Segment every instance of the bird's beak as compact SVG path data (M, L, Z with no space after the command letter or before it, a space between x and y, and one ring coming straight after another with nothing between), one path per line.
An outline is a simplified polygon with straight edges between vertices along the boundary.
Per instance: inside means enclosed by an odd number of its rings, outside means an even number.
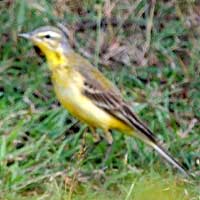
M26 39L30 39L31 37L31 33L21 33L17 35L20 37L22 37Z

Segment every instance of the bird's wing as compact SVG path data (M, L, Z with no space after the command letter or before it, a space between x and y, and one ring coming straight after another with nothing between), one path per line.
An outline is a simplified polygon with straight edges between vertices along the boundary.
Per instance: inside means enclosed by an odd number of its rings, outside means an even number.
M124 101L119 93L112 89L108 89L106 90L102 87L100 83L95 87L92 82L88 79L87 78L84 82L83 92L88 98L92 100L95 105L104 110L114 117L122 121L126 124L134 129L136 129L141 133L143 137L147 138L151 141L155 143L156 141L154 134L151 131L133 112L129 104Z
M82 62L77 64L75 67L80 72L84 78L84 81L83 92L86 96L92 100L95 105L102 109L103 109L114 117L122 121L126 124L134 129L137 129L140 133L142 137L147 139L153 142L153 143L157 143L154 135L148 127L141 121L139 119L133 112L130 106L123 99L119 91L108 79L104 77L102 73L100 72L89 63L84 60L82 60ZM81 60L80 58L76 60Z

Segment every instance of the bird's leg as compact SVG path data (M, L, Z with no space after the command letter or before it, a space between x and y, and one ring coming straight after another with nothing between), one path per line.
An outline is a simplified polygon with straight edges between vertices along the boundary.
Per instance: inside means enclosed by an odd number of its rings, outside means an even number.
M104 134L105 138L106 142L107 140L108 145L104 158L102 162L102 168L103 170L106 168L106 164L105 166L107 160L108 160L109 157L111 152L112 152L112 150L113 144L112 146L113 142L113 138L112 135L109 131L105 131L105 136Z
M106 140L109 145L112 145L113 141L113 139L112 135L109 131L105 131L105 135L104 136Z
M107 129L106 131L105 129L103 137L106 141L108 145L108 146L105 153L104 157L102 161L102 165L101 163L102 167L101 166L102 170L106 169L106 161L108 160L109 156L112 151L113 138L111 132L110 133ZM97 144L102 141L102 137L98 134L97 133L93 127L90 127L91 132L94 138L94 143Z
M101 140L101 139L100 135L96 132L95 128L91 127L90 128L91 132L93 136L93 140L95 144L98 144Z

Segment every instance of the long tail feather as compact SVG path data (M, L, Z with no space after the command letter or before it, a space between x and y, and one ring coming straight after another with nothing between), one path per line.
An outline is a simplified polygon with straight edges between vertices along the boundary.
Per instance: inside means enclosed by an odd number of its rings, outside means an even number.
M139 132L134 135L141 139L146 143L153 147L163 158L175 167L186 176L190 176L189 175L179 163L167 152L164 148L159 145L152 131L137 118L130 108L126 105L125 104L124 109L125 113L124 114L129 121L133 128L136 128Z
M186 176L188 177L189 175L177 161L167 152L159 145L154 143L149 143L150 145L151 146L166 160L175 167L182 173Z

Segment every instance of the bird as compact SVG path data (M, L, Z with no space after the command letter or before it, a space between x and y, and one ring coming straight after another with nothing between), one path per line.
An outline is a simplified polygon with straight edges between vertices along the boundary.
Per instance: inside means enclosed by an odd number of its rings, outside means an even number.
M70 45L69 30L64 25L59 23L59 24L52 26L41 26L30 32L18 34L19 36L29 40L43 53L46 58L49 69L51 73L51 78L56 96L63 107L69 111L70 113L81 121L89 125L92 129L99 128L104 129L105 137L109 144L112 144L113 140L110 130L117 130L122 133L129 136L138 138L158 152L158 154L174 167L178 169L183 175L188 176L188 172L183 167L170 153L161 146L155 134L151 130L134 112L129 103L125 101L121 94L119 89L96 68L92 65L90 61L75 51Z

